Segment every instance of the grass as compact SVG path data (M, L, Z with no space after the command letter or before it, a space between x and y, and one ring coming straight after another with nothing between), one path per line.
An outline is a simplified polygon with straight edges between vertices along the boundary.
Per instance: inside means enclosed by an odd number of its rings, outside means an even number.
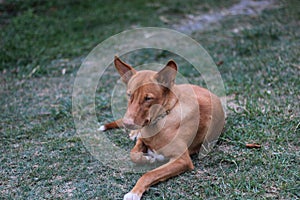
M0 106L0 195L0 199L119 199L134 186L141 174L125 173L109 168L93 157L86 149L76 133L72 116L72 89L74 78L83 58L101 41L125 29L148 26L171 27L188 13L205 13L230 6L237 1L229 1L221 4L217 1L160 1L156 0L145 3L138 1L75 1L31 1L20 1L7 0L0 4L0 26L1 30L0 69ZM193 158L195 169L150 188L143 199L300 199L299 160L299 114L300 34L300 14L298 1L279 1L274 8L267 10L255 17L245 16L233 16L224 18L217 26L213 24L209 30L193 32L191 36L204 46L216 62L224 63L219 67L227 92L230 107L225 130L213 152L203 159ZM99 89L96 98L99 122L112 120L110 109L110 91L117 77L115 71L107 71L106 88ZM174 55L165 52L146 50L126 57L131 64L138 64L155 61L164 62ZM111 141L129 151L133 144L121 131L110 131ZM197 75L193 71L181 69L183 74L193 83L198 83ZM254 142L262 145L261 149L246 149L245 144ZM176 58L181 67L187 63Z

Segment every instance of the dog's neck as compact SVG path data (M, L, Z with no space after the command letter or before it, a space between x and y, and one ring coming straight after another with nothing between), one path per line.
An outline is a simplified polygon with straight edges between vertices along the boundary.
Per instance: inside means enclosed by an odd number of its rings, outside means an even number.
M156 125L158 121L162 119L167 116L170 112L172 110L166 110L166 111L158 115L150 124L150 126Z
M165 102L163 104L163 108L161 112L159 112L159 114L154 118L156 119L153 119L150 125L154 125L159 121L168 115L171 111L176 105L178 103L178 99L174 93L172 92L168 92L166 99L165 97ZM173 90L174 89L170 90L173 91Z

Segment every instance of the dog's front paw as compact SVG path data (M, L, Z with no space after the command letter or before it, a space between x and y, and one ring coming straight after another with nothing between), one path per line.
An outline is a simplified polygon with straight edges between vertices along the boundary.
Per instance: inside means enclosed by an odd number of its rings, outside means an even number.
M147 150L148 157L151 157L152 158L150 162L152 161L152 163L156 161L162 162L166 160L166 158L162 155L156 153L150 149Z
M106 129L105 125L101 125L97 130L102 132L106 131Z
M124 197L123 200L140 200L141 199L137 194L131 192L127 193Z

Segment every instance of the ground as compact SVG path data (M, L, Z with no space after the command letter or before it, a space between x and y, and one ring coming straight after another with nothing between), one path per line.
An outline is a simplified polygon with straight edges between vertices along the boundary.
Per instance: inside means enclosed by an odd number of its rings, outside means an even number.
M191 31L183 25L190 23L195 26L199 25L203 16L213 17L217 13L226 13L240 2L236 0L223 2L190 0L184 1L166 1L152 0L145 3L138 1L43 1L32 0L23 2L11 0L2 0L0 4L1 47L0 52L0 143L0 199L119 199L132 188L141 174L127 173L108 167L91 155L76 132L72 115L72 90L74 79L82 61L95 46L105 39L124 30L136 27L153 26L180 29L200 43L209 53L217 64L225 85L228 104L228 115L224 131L213 151L203 159L193 157L195 169L150 188L145 194L144 199L300 199L299 162L300 122L299 118L300 82L300 5L298 1L262 1L271 3L264 9L251 14L227 14ZM113 69L107 73L106 87L97 91L96 100L99 122L112 120L110 108L110 90L117 79L117 73ZM136 65L151 61L166 62L172 55L165 52L144 50L126 58L129 63ZM121 147L129 153L133 143L123 131L112 131L107 134L115 144ZM193 83L201 83L194 71L183 67L180 72ZM246 143L258 143L262 147L257 149L246 148ZM179 60L179 67L186 64Z

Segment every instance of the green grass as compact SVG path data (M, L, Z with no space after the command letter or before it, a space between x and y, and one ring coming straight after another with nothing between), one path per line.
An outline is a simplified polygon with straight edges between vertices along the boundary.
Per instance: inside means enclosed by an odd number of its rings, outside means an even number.
M125 173L109 168L93 157L86 149L76 132L72 116L72 86L77 71L84 57L101 41L121 31L134 27L152 26L169 27L178 23L185 14L198 12L205 13L232 5L235 1L229 1L221 4L217 1L204 1L200 4L197 0L179 1L149 1L145 3L138 1L62 1L17 1L7 0L0 4L0 26L1 30L0 51L0 155L0 199L122 199L123 195L130 190L141 175L132 173ZM299 3L295 1L279 1L277 6L255 17L243 16L233 16L225 18L218 24L205 31L193 32L191 36L204 46L216 62L224 62L219 67L229 99L229 105L234 105L238 108L230 108L224 132L213 152L203 159L193 158L195 169L150 188L143 199L300 199L299 159L300 133L299 127L300 55L300 20ZM116 71L107 71L106 88L99 88L96 99L99 122L112 120L110 109L110 92L117 78ZM125 57L127 61L135 65L150 62L165 62L174 55L160 51L144 50ZM120 130L107 133L115 144L129 151L133 144ZM193 83L202 83L193 70L179 69ZM253 142L261 144L261 149L247 149L244 144ZM186 65L185 61L175 58L181 66ZM161 20L160 15L169 20L167 24Z

